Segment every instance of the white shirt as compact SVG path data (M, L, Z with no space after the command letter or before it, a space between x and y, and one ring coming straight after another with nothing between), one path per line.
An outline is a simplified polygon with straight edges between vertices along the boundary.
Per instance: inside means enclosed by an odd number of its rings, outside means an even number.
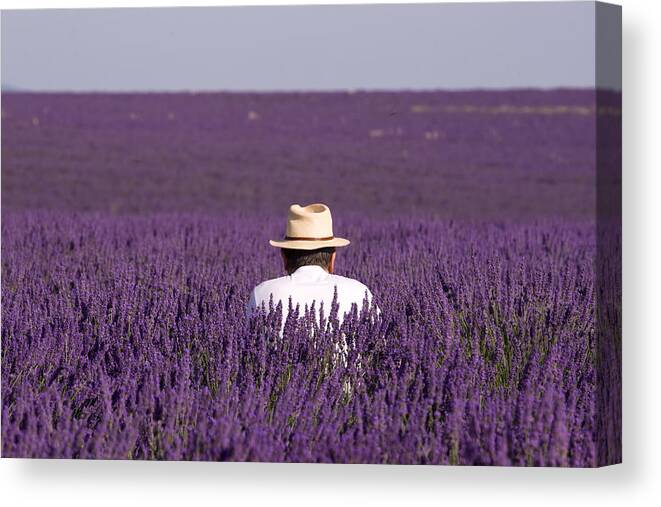
M278 302L282 302L283 316L283 322L287 315L290 296L292 300L292 307L294 311L299 304L299 316L304 314L306 306L310 307L313 301L317 301L314 305L319 316L320 304L323 301L325 319L329 316L336 286L337 288L338 318L341 323L346 312L350 311L353 303L357 303L358 313L362 310L363 301L366 296L370 305L372 301L372 294L368 287L357 280L329 273L322 266L301 266L290 275L268 280L257 285L252 291L248 307L249 314L256 308L262 305L268 310L270 296L273 295L273 306L277 306Z

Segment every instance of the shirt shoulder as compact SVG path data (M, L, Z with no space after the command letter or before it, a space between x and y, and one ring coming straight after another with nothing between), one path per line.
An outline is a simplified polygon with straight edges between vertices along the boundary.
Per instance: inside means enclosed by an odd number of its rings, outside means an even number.
M361 282L357 280L339 275L333 274L329 276L331 283L337 285L338 291L341 289L345 291L348 290L355 294L359 295L362 298L366 291L367 291L368 296L371 296L371 291L366 285Z
M248 315L252 314L254 310L263 305L268 306L270 299L273 294L274 304L277 304L278 300L278 294L282 286L287 283L287 276L264 281L254 287L250 293L250 296L247 305L247 311Z
M367 285L357 280L337 275L330 275L337 280L338 294L340 299L344 300L346 304L356 303L359 309L360 309L366 298L368 306L374 306L378 314L382 313L380 309L377 305L373 294Z
M265 295L268 300L269 294L276 290L286 286L291 285L291 276L283 276L277 278L266 280L255 286L253 290L253 294L258 297Z

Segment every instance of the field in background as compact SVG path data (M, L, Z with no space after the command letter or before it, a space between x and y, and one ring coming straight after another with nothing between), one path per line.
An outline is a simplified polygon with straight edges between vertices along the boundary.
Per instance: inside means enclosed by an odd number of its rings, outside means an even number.
M595 195L595 93L591 91L523 92L248 94L160 94L112 95L4 94L2 109L3 210L43 208L117 213L128 212L174 211L280 213L292 202L326 202L339 215L354 212L376 215L427 212L444 218L517 219L551 216L594 219ZM617 107L600 109L601 116L614 116Z
M617 377L608 380L614 391L600 400L599 358L619 363L617 336L606 348L596 346L596 164L618 167L618 154L606 151L603 160L595 160L597 118L608 118L614 136L620 123L618 96L606 96L597 108L594 91L512 92L279 94L163 94L129 95L3 94L2 112L2 444L3 456L590 466L620 461L619 425L599 418L604 403L618 404ZM266 240L283 235L287 205L325 202L333 209L336 233L353 241L338 257L338 272L369 284L384 311L374 322L359 315L345 321L343 331L353 346L348 365L330 360L337 331L300 329L292 322L285 345L278 343L271 317L244 318L248 290L263 279L279 275L279 260ZM606 316L613 328L621 321L618 313Z

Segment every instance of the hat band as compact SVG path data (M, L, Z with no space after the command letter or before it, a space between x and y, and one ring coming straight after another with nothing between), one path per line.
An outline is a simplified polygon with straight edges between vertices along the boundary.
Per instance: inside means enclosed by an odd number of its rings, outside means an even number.
M284 240L292 240L299 241L297 240L308 241L326 241L334 239L334 236L326 237L297 237L285 236Z

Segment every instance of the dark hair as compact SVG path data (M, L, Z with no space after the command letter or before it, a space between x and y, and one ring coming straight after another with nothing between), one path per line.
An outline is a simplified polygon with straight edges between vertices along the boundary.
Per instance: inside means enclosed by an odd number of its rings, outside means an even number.
M308 265L319 266L327 270L329 269L331 257L335 251L335 247L325 247L320 249L310 250L303 250L282 248L282 252L285 258L287 274L290 274L300 267Z

